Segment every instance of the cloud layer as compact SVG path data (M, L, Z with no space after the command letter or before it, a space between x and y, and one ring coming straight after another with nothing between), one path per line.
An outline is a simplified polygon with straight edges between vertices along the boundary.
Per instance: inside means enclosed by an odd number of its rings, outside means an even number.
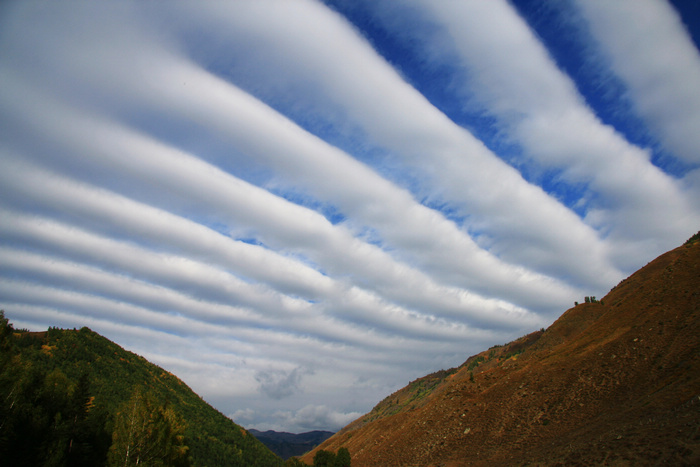
M31 328L88 326L178 374L208 401L246 427L292 431L339 428L418 375L460 364L472 353L546 326L582 295L602 295L623 277L695 232L700 222L697 124L700 100L700 55L676 10L662 2L634 3L578 2L549 7L555 19L536 21L516 2L330 2L265 0L257 2L178 3L167 9L148 3L11 4L0 17L0 304L15 324ZM564 28L578 55L599 68L587 74L570 74L539 28ZM618 122L644 122L635 129L657 143L644 148L628 137L630 128L612 123L581 76L614 77L600 80L601 96L619 92Z

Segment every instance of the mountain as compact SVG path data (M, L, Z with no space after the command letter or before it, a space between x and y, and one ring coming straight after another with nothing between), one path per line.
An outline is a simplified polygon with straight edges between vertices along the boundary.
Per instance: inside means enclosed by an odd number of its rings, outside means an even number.
M291 457L299 456L311 450L333 435L333 432L323 431L314 431L297 434L282 432L278 432L270 430L263 432L250 428L249 432L258 439L273 452L285 460Z
M502 346L496 346L469 358L460 367L422 377L378 403L373 410L341 430L301 459L309 463L317 450L335 451L342 446L350 450L353 466L573 465L700 465L700 235L696 235L685 244L657 258L612 289L602 300L588 300L571 308L547 329L535 332Z
M147 455L153 457L157 466L169 456L165 465L226 466L281 466L283 462L252 435L205 402L177 377L87 328L68 330L52 328L45 332L16 331L0 311L0 457L2 465L104 465L124 453L124 459L138 451L139 463L146 464ZM120 465L133 465L120 460Z

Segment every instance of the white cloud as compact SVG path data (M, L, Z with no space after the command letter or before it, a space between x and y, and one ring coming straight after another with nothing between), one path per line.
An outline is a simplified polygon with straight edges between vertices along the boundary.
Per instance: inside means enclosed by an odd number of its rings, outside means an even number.
M210 214L235 231L241 226L277 249L286 248L306 256L328 271L337 274L354 274L363 287L371 287L404 305L408 302L396 293L442 289L453 295L465 293L441 288L422 273L399 263L377 247L360 241L341 225L335 227L324 217L316 212L289 202L189 155L119 126L77 114L70 116L70 110L65 108L60 111L62 116L46 114L30 117L34 121L40 118L69 122L57 137L57 144L66 144L73 155L73 164L78 165L84 151L101 151L101 159L81 164L96 164L94 169L120 175L121 184L130 180L148 186L155 194L137 193L149 202L172 209L173 198L163 199L161 192L176 193L195 206L199 214ZM512 301L522 300L529 305L549 298L556 280L516 267L503 264L483 250L478 250L468 237L460 233L446 220L411 201L407 194L390 186L379 193L372 193L384 218L391 215L395 231L419 233L422 246L431 245L430 239L437 235L441 242L432 244L434 255L441 254L445 269L475 289L478 294L502 294ZM570 295L572 291L566 291L544 306L552 307L563 302L564 295ZM391 196L400 198L402 206L382 205ZM81 137L82 131L88 131L95 138L86 142ZM458 256L469 260L451 264ZM406 290L405 283L416 283L415 287ZM283 118L268 111L272 120ZM356 185L358 193L367 187ZM88 203L94 202L92 197L85 197ZM297 158L303 163L302 152ZM335 158L348 159L344 154ZM486 274L485 280L476 279ZM357 169L340 171L347 173ZM375 184L385 183L378 179Z
M15 158L4 158L5 166L9 169L1 174L7 202L14 204L30 203L48 207L51 215L63 218L72 225L82 225L86 228L97 231L97 236L66 225L44 225L30 218L4 213L8 220L3 226L7 231L6 235L17 229L22 229L14 234L19 240L24 236L41 236L40 243L49 242L63 250L68 249L83 261L94 259L131 270L142 268L145 275L155 274L154 268L160 267L160 275L168 272L161 265L179 261L185 271L199 268L194 278L188 276L187 281L203 279L204 274L201 268L209 269L208 276L219 274L203 263L214 264L224 271L230 271L253 280L265 282L282 292L314 299L328 294L332 287L330 279L307 266L259 246L233 240L202 225L159 208L64 178L40 168L16 162ZM105 235L111 235L129 239L130 243L116 242ZM177 256L178 252L196 261L191 263ZM147 248L133 247L133 242L144 243ZM166 249L175 254L165 255L157 250ZM143 261L131 261L136 256ZM154 252L153 245L160 246Z
M603 54L611 63L613 71L621 77L629 88L634 105L652 128L657 131L678 158L694 164L700 163L700 139L697 129L700 125L700 55L678 14L668 2L651 0L610 2L595 0L575 2L582 11Z
M563 170L565 179L587 184L593 194L588 208L587 223L613 240L625 252L611 256L620 269L627 270L631 267L625 259L634 253L641 254L647 248L646 239L652 237L659 238L661 228L669 234L667 248L677 244L700 220L700 214L678 182L650 162L648 151L630 144L614 128L604 125L586 104L571 79L562 72L527 25L505 1L473 3L433 2L426 5L450 34L465 65L470 72L486 108L500 118L531 157L548 166Z
M363 414L359 412L352 412L346 413L335 411L324 405L308 405L296 411L281 411L274 414L274 418L268 421L259 422L253 427L262 431L270 429L280 431L290 430L294 432L304 432L316 430L329 430L336 431L358 418ZM244 411L236 411L231 417L235 420L254 420L255 411Z
M437 190L462 213L469 216L470 229L490 233L493 238L493 250L507 258L546 273L567 274L587 285L621 276L605 256L606 252L593 230L580 221L578 217L537 187L527 183L518 172L503 162L470 134L453 123L413 88L336 14L312 2L299 2L294 5L297 14L287 14L284 8L267 9L262 1L254 7L241 8L235 4L220 9L218 5L210 15L216 17L220 28L232 22L240 27L230 29L230 44L251 40L258 45L253 66L284 75L289 81L313 83L318 86L310 98L314 102L321 100L314 109L336 119L352 117L355 125L372 138L373 142L386 148L417 172L430 190ZM420 230L402 228L400 232L393 231L381 222L376 225L384 236L408 249L407 253L446 280L461 281L473 279L474 271L463 271L471 265L481 271L490 271L494 268L481 263L488 255L471 251L472 260L450 265L451 260L466 257L441 248L452 241L450 234L439 236L445 243L438 244L431 240L426 248ZM406 222L405 209L387 199L386 205ZM528 245L529 255L523 255L508 246L517 242ZM378 218L395 221L378 208L374 213ZM355 79L358 70L362 70L362 82ZM507 281L513 284L514 276L506 272ZM323 34L331 39L318 40L317 34ZM371 189L372 185L366 182L359 186ZM561 262L564 253L570 262ZM313 190L321 189L319 184L313 184Z
M259 385L260 391L269 397L275 399L282 399L292 395L300 390L299 385L304 372L297 367L287 372L282 370L270 371L257 371L255 378Z

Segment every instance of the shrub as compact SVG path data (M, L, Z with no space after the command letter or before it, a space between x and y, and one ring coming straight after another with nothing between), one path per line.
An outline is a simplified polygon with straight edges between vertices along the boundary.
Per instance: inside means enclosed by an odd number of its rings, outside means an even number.
M334 467L334 463L337 456L331 452L323 450L319 450L315 455L313 459L313 467Z

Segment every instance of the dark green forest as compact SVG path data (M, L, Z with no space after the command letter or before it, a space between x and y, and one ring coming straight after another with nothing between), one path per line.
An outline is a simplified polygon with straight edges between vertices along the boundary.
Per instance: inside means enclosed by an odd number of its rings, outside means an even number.
M330 451L322 450L317 451L315 455L314 455L312 467L351 467L351 456L347 448L341 446L336 453ZM308 467L308 464L303 463L302 461L295 457L291 457L284 463L285 467Z
M133 466L282 466L284 462L245 430L205 402L177 377L85 327L79 330L50 329L44 333L16 330L0 310L0 458L4 466Z

